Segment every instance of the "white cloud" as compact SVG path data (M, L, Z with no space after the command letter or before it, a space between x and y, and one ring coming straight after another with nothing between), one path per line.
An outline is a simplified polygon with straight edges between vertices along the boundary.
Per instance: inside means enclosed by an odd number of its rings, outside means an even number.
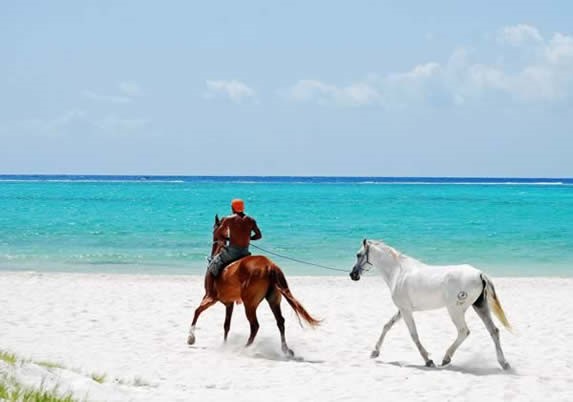
M546 57L549 62L556 65L562 65L566 67L573 67L573 36L567 36L556 32L548 44L545 50Z
M91 100L107 103L122 104L130 103L132 100L129 96L113 95L105 95L96 93L92 91L87 90L82 93L85 97Z
M343 87L339 87L321 82L316 80L299 80L288 92L288 97L297 101L316 101L322 104L331 103L342 105L357 106L370 104L375 102L379 99L380 95L376 89L371 84L364 82L360 82Z
M383 104L387 107L403 107L409 104L423 102L434 92L438 90L440 85L436 83L443 77L441 66L435 62L431 62L418 65L406 72L389 74L382 80L380 84L384 93Z
M108 133L126 134L141 130L147 127L150 121L149 119L128 117L122 117L112 114L105 116L95 115L92 111L88 112L80 109L71 109L53 118L30 119L12 122L8 124L0 125L0 134L18 135L23 134L56 136L63 135L69 136L94 135ZM115 104L125 104L131 102L134 97L144 96L140 86L132 81L124 81L117 86L122 95L105 95L87 90L82 92L83 96L94 101Z
M55 137L62 136L71 136L75 137L80 136L104 134L112 134L116 135L129 134L140 131L149 125L150 120L141 118L126 118L115 115L99 116L94 115L82 110L73 109L65 112L60 115L50 119L30 119L23 121L17 121L7 125L0 125L0 135L6 134L16 136L20 135L49 136Z
M115 115L109 115L101 119L93 122L96 127L108 132L115 134L124 134L139 130L145 127L149 122L147 119L133 118L122 118Z
M514 44L519 44L527 51L525 61L516 69L505 68L501 65L473 65L469 67L470 79L483 90L494 89L502 91L518 100L525 101L556 101L570 97L573 89L573 36L556 33L548 40L544 39L536 28L523 25L505 28Z
M206 80L207 91L205 96L209 98L220 96L226 97L235 103L240 103L247 99L255 99L256 95L255 91L244 83L236 80Z
M389 75L388 79L391 81L411 81L422 80L427 79L439 73L440 65L434 62L427 63L416 66L411 70L407 72L403 73L397 73Z
M118 84L118 89L121 94L108 95L89 90L83 91L82 95L89 99L94 101L106 103L121 104L126 104L132 102L134 98L143 96L143 91L141 87L134 81L125 81Z
M537 28L529 25L523 24L519 24L512 26L508 26L501 29L498 34L498 39L501 43L505 43L509 44L513 46L518 46L530 43L542 42L543 40L542 36Z
M49 127L60 127L69 125L74 123L78 121L84 121L87 117L87 113L82 110L77 110L73 109L63 113L63 114L50 121L46 125Z
M315 102L322 104L336 104L342 106L361 106L377 104L403 104L416 98L421 98L427 90L426 85L431 79L439 74L440 68L439 64L433 62L415 66L412 70L402 73L397 73L382 77L372 74L365 79L345 86L339 86L316 80L301 80L288 90L288 97L294 101Z
M376 104L386 107L400 107L414 103L450 102L461 106L471 99L479 99L485 96L507 96L516 101L527 102L547 102L573 98L573 36L557 33L545 39L535 27L523 24L501 29L498 39L506 43L517 46L517 51L506 47L496 48L502 53L494 56L495 62L479 59L480 54L476 51L471 52L465 49L456 49L444 63L432 62L420 64L407 71L378 76L374 75L346 86L341 86L316 80L301 80L288 90L289 98L294 101L315 102L320 104L333 103L349 106Z
M142 89L137 82L133 81L124 81L119 84L119 89L121 93L127 96L132 97L139 97L143 96L144 93Z
M317 80L300 80L292 87L289 94L292 99L300 101L310 101L315 99L318 97L323 97L330 98L334 96L338 90L335 86L329 85Z

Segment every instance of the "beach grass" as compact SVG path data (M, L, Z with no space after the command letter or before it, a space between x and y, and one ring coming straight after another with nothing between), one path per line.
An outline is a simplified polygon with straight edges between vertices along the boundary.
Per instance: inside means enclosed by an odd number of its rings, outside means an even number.
M106 374L104 373L105 374L92 373L90 377L95 381L101 384L102 383L104 382L106 378Z
M61 369L65 369L67 368L63 365L59 363L48 361L38 361L33 363L43 367L50 369L56 368Z
M43 383L38 387L32 387L21 383L15 378L5 373L0 373L0 400L5 401L16 402L71 402L76 401L71 392L66 393L62 395L58 390L57 386L51 389L46 388ZM0 349L0 360L14 367L18 363L34 363L47 368L64 368L59 364L47 361L39 362L34 362L28 359L21 359L15 354Z
M12 402L75 402L76 400L71 393L61 394L58 391L57 387L50 389L47 388L43 385L37 388L31 387L20 383L13 378L9 378L6 376L0 376L0 400Z
M15 354L0 350L0 360L1 360L9 364L14 365L16 364L18 360L19 360Z

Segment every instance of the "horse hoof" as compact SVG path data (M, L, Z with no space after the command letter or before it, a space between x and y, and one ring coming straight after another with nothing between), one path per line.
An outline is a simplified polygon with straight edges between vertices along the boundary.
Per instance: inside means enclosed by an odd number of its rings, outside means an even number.
M187 341L188 345L192 345L195 343L195 339L196 340L194 335L192 334L191 333L188 337Z
M288 357L290 358L294 357L294 352L289 348L285 346L283 346L282 349L283 353Z
M503 369L503 370L507 370L511 369L511 367L509 363L505 362L501 363L501 365Z
M442 366L446 366L450 364L451 360L450 358L444 358L442 362Z
M372 351L372 352L370 356L371 358L375 358L379 357L380 352L376 350Z
M426 367L435 367L435 365L433 361L434 360L428 360L425 364Z

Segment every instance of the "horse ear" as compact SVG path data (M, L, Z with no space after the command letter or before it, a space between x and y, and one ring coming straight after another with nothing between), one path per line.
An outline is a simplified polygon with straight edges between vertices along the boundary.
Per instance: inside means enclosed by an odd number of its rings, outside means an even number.
M220 218L219 220L218 214L216 214L215 219L215 224L217 224L217 226L220 222Z
M363 246L366 246L367 244L367 240L365 237L363 240Z

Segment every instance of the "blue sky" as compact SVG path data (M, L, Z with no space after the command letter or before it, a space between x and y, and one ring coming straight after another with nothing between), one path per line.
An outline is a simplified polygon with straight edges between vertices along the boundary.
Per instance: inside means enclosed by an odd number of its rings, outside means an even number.
M521 176L554 177L573 176L573 5L570 1L498 1L462 2L457 1L251 2L220 2L64 1L42 2L4 2L0 16L0 173L250 175L477 176Z

